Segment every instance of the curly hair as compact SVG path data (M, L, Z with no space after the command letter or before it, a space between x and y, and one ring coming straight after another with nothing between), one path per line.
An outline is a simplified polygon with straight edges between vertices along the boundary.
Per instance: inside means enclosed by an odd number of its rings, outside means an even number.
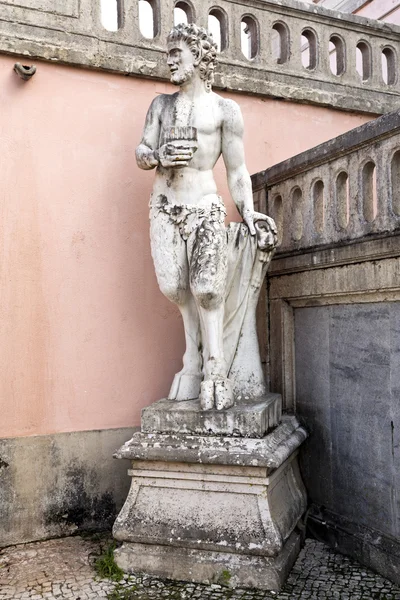
M214 71L217 60L217 44L213 42L212 34L208 33L206 29L195 24L187 24L181 23L173 27L167 38L167 42L180 41L186 42L195 58L199 60L199 70L201 79L205 81L207 91L211 91L214 75Z

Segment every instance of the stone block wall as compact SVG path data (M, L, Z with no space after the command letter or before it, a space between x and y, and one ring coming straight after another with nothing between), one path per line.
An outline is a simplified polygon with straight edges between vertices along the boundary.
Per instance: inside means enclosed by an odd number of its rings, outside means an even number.
M309 425L311 436L302 457L302 467L312 505L308 520L310 533L349 553L399 583L400 547L400 500L398 495L400 479L400 412L399 403L400 381L400 302L376 302L358 303L300 308L295 310L296 407L298 415Z
M283 393L286 410L295 410L311 433L301 456L302 472L311 504L308 519L308 531L400 583L400 448L399 376L400 342L400 215L397 203L397 153L400 148L400 115L397 111L295 157L253 177L257 195L264 196L269 211L277 220L281 238L281 246L272 262L268 277L269 334L269 372L272 391ZM347 176L344 197L340 197L340 177L343 172Z

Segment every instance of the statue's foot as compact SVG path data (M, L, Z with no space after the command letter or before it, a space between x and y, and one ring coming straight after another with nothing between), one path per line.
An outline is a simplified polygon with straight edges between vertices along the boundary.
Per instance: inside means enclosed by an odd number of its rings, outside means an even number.
M214 392L214 382L211 380L205 380L201 384L199 400L200 398L200 405L203 410L210 410L215 407Z
M200 373L196 374L185 373L184 371L181 371L175 375L170 391L167 398L171 400L182 401L198 398L200 393L200 387L202 379L202 375Z
M234 402L233 387L232 381L226 378L215 381L215 405L217 410L227 409L233 406Z
M223 378L225 379L210 380L206 380L201 383L200 400L200 405L203 410L210 410L215 408L219 410L227 409L234 405L233 384L229 379Z

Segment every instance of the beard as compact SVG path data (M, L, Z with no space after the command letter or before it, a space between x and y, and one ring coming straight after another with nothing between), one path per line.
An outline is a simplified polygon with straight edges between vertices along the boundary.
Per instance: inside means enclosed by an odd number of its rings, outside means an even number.
M172 72L170 80L173 84L177 85L181 85L185 83L191 79L194 73L195 68L192 64L190 66L180 69L173 73Z

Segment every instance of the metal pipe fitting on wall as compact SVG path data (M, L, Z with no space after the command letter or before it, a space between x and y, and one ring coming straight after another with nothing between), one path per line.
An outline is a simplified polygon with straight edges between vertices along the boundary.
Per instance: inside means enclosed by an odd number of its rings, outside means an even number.
M29 66L23 65L20 63L15 63L14 67L14 71L16 72L19 77L25 81L27 81L33 77L33 76L36 72L36 66L33 65Z

